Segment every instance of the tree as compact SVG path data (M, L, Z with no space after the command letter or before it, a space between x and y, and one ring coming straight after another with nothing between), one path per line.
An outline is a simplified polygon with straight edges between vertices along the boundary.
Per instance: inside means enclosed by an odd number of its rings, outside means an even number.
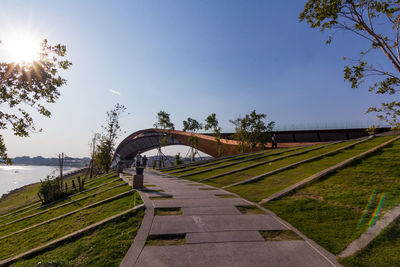
M170 114L164 111L161 111L157 113L157 120L155 124L154 125L155 128L159 128L164 130L168 130L168 135L164 135L159 137L159 144L156 162L158 161L159 163L159 168L164 167L163 154L160 149L166 144L167 137L174 128L174 124L171 122L170 118Z
M264 120L267 116L263 113L257 114L255 109L250 114L246 114L244 118L239 117L234 120L229 121L235 125L235 131L234 138L240 142L240 144L238 148L239 152L245 152L248 148L251 152L258 147L261 149L265 148L264 144L267 142L267 139L274 126L275 122L272 121L267 124L265 124Z
M198 138L195 134L197 131L203 128L202 124L198 122L198 121L194 119L189 117L188 119L183 121L183 130L184 132L189 131L191 132L191 134L189 138L189 142L191 145L192 154L191 157L192 161L194 161L195 154L199 152L197 151L198 145Z
M91 159L89 164L87 172L85 176L86 177L89 175L90 180L93 176L94 171L95 167L95 156L97 152L97 142L100 138L100 134L94 132L93 137L89 144L89 151Z
M207 132L207 130L212 129L213 133L213 135L217 143L217 155L218 157L222 155L223 155L223 146L220 139L221 139L221 132L222 128L220 126L219 128L219 123L216 117L216 114L214 113L210 114L205 120L206 124L205 123L204 128Z
M248 130L249 124L248 120L246 117L242 118L240 116L234 120L230 120L231 123L235 125L235 132L232 138L238 141L239 141L239 145L237 149L239 153L243 153L244 152L250 147L249 143L250 143Z
M0 62L0 104L3 108L0 112L0 130L11 128L15 136L28 137L31 132L36 130L33 118L26 108L28 106L34 109L40 114L50 118L51 112L44 106L43 102L51 103L55 103L60 94L59 89L62 85L66 84L66 80L59 75L59 70L66 70L73 64L65 59L66 53L66 46L58 44L53 46L48 44L48 40L43 40L38 60L33 62L25 62L19 63L11 62ZM7 149L2 135L0 135L0 163L12 164L7 155Z
M109 171L113 155L115 148L115 142L121 132L120 127L119 120L121 115L126 109L125 105L116 104L113 109L107 112L107 120L106 125L102 126L104 132L100 135L99 142L95 156L95 164L105 172Z
M339 30L348 31L362 38L370 43L371 47L365 51L361 51L358 59L352 61L354 65L345 66L344 73L344 79L351 83L351 88L358 88L367 78L372 79L372 83L369 88L369 91L384 95L393 95L398 92L400 81L399 75L400 71L400 35L399 31L400 27L400 10L399 1L385 0L328 0L324 1L318 0L309 0L300 15L300 21L306 21L313 28L320 28L321 31L328 30L333 30L335 34ZM399 128L400 126L400 101L392 100L394 101L382 103L380 107L370 107L366 112L378 112L377 117L389 123L393 126ZM367 62L366 59L370 52L379 49L391 65L388 69L374 65ZM333 40L331 35L327 41L328 45Z

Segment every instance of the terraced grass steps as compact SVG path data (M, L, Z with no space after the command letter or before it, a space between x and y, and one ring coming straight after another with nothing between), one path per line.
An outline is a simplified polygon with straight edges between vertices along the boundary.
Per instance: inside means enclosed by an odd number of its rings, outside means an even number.
M20 205L16 208L15 208L8 212L3 213L0 217L0 222L5 220L1 218L8 217L17 213L19 213L28 209L30 209L34 206L39 206L43 207L47 205L41 205L41 204L40 200L36 197L36 198L30 201L33 203L23 204L25 205ZM93 186L94 183L98 183L102 181L104 179L108 179L115 175L115 173L111 173L109 174L103 175L95 179L89 181L85 186L88 189L84 191L86 191ZM35 183L37 184L27 185L29 186L33 186L37 187L37 191L39 187L39 183ZM65 179L69 181L75 177L75 176L71 177ZM72 188L71 184L69 188ZM79 192L78 194L79 194L83 192ZM93 188L91 189L96 189L94 188Z
M175 174L179 173L186 172L200 168L203 168L211 166L220 165L229 162L238 163L245 162L250 159L250 160L254 160L263 158L267 157L272 154L275 154L274 151L269 150L269 151L256 152L249 154L247 154L244 156L232 158L228 160L219 161L215 161L211 163L204 164L198 165L194 167L186 168L179 170L174 171L172 172L168 172L168 174ZM284 149L279 149L283 151L275 152L279 154L290 150ZM295 150L299 148L295 148L291 150Z
M267 202L281 197L287 194L304 186L309 183L321 178L333 172L350 164L354 161L360 159L369 155L370 154L374 153L378 150L400 139L400 136L392 139L384 143L372 148L369 150L357 155L352 157L337 164L324 170L309 177L281 191L274 194L267 198L260 201L259 204L262 204Z
M260 180L277 173L290 169L303 164L309 162L328 156L338 153L343 150L348 149L355 146L368 140L369 138L367 139L363 139L359 141L331 151L309 158L296 162L278 169L259 175L248 179L231 184L223 187L223 188L227 188L235 186L242 184L251 183Z
M393 137L377 137L364 142L360 143L347 149L343 150L338 153L305 163L296 167L280 172L267 178L255 181L251 183L242 184L228 188L230 191L237 193L243 197L255 202L263 200L271 195L297 183L306 178L312 175L363 152L373 147L390 140Z
M167 172L175 169L179 169L193 166L205 164L211 162L218 161L222 161L228 159L239 157L243 157L250 154L254 154L256 152L250 152L248 153L242 153L234 155L222 157L214 158L208 160L204 160L193 162L188 163L179 165L156 169L158 171L163 172ZM259 152L257 153L261 153L263 152Z
M117 184L126 184L124 183L119 183L123 180L119 178L115 179L112 179L116 177L111 177L105 180L106 182L102 184L99 184L89 189L73 194L66 198L44 205L37 205L30 209L24 209L23 212L16 214L14 213L0 221L2 223L6 223L19 218L27 216L38 210L45 210L49 208L56 207L59 205L63 205L65 203L74 202L74 200L84 199L88 196L88 193L94 190L96 190L100 188L108 188L113 186ZM95 193L91 195L94 195L104 190L100 191ZM86 197L80 198L78 197L82 196L86 196Z
M33 203L40 203L38 196L37 198L37 193L41 184L38 181L37 183L33 183L14 190L12 191L13 193L5 195L0 199L0 218L10 213L14 212L32 204ZM78 172L64 179L67 183L70 180L79 175L83 172Z
M72 233L66 235L60 238L56 239L34 248L27 251L1 261L0 266L7 266L17 261L42 252L42 253L48 249L54 247L59 244L63 244L68 241L72 240L98 228L106 224L119 219L120 218L127 215L138 211L144 209L144 203L131 208L117 214L104 219L98 222L92 224ZM26 266L23 262L21 266Z
M133 207L135 202L132 192L131 193L101 204L87 208L58 220L57 220L40 225L25 231L14 234L6 238L0 239L0 246L3 250L0 250L0 260L15 256L42 245L72 233L114 215ZM140 204L138 199L137 204Z
M29 215L7 223L0 226L0 235L3 235L5 233L14 231L17 229L21 229L30 225L36 224L46 220L55 216L61 215L78 208L83 207L88 204L113 196L113 195L125 192L129 187L126 183L122 183L94 194L69 202L63 204L40 212ZM126 188L120 188L124 186Z
M358 141L348 141L342 142L334 143L328 146L323 147L317 150L311 151L306 153L285 158L252 168L209 180L206 180L205 183L211 185L218 187L222 187L246 180L264 174L280 169L300 161L308 159L343 147Z
M47 224L63 218L67 216L69 216L79 212L83 210L98 206L103 204L120 198L131 194L136 190L130 190L125 192L124 192L114 196L108 198L97 202L69 212L63 214L41 222L22 229L16 231L2 236L0 236L0 240L2 240L14 235L36 228L45 224Z
M199 182L203 182L205 181L214 179L233 174L247 170L263 165L276 161L281 160L286 158L304 154L309 152L323 148L334 144L341 143L342 141L338 142L330 143L329 144L321 146L314 147L310 149L301 151L297 153L285 155L281 157L274 158L266 161L259 162L254 164L248 165L247 166L230 171L219 174L213 175L213 176L201 179ZM294 150L289 150L285 152L293 151Z
M251 161L255 161L269 157L278 155L284 153L289 152L300 149L298 148L294 148L296 149L285 150L274 153L266 153L261 156L253 157L246 157L246 159L226 164L224 164L210 168L207 168L193 172L192 172L177 176L177 177L181 178L202 174L208 172L226 168L233 166Z
M400 139L372 153L354 161L350 164L331 173L318 180L308 184L282 197L262 204L262 206L272 211L332 253L339 254L355 240L359 238L367 230L375 225L388 215L391 210L399 206L400 200L400 142ZM398 253L400 246L400 228L395 228L399 230L392 229L391 235L398 240L392 244L392 239L386 230L376 238L385 238L378 242L373 241L350 259L344 259L355 263L367 258L369 263L373 263L373 257L378 258L384 263L384 257L399 260ZM392 225L399 225L399 218ZM374 256L369 255L373 250ZM389 267L391 261L387 261ZM386 237L378 237L382 235Z

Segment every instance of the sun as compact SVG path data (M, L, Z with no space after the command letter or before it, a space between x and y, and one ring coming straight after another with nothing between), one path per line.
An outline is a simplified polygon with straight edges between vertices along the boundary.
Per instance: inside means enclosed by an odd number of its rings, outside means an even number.
M39 59L39 54L41 50L41 42L36 38L30 35L26 34L14 34L16 35L8 36L1 40L2 42L0 46L3 50L4 55L8 61L19 63L27 63L32 62Z

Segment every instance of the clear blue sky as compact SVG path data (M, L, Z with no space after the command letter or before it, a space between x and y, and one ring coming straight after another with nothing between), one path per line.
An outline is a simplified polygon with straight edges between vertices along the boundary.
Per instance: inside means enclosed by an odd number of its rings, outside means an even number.
M364 41L344 33L338 33L335 40L330 46L324 45L328 35L299 22L298 18L305 1L190 0L74 1L36 1L2 0L0 14L0 38L11 28L29 29L51 42L67 44L68 58L74 64L65 75L69 83L61 89L61 96L57 103L49 106L53 114L50 119L35 115L36 125L44 129L42 133L32 133L30 138L15 138L10 131L3 132L7 143L10 156L33 155L54 156L59 152L65 152L71 156L86 156L92 132L99 131L105 120L105 112L118 103L124 104L129 109L120 122L126 134L152 126L159 110L166 110L179 130L182 126L182 121L189 116L201 121L210 113L215 112L224 130L229 131L234 130L229 120L254 110L264 113L282 127L289 125L346 122L374 122L374 115L365 115L366 108L381 103L382 98L367 92L366 87L354 91L343 79L343 56L356 57L358 52L367 45ZM120 95L110 92L116 90Z

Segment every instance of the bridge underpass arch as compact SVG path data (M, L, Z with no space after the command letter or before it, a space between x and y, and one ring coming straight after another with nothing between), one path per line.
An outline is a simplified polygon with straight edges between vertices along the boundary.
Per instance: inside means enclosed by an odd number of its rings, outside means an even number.
M164 138L165 142L165 146L180 145L190 146L189 138L192 133L175 130L171 131L159 129L147 129L139 131L133 133L124 139L118 146L114 155L114 164L119 163L123 167L127 167L131 166L136 155L140 152L142 153L159 147L159 139ZM201 134L195 134L198 138L199 144L197 149L202 152L211 156L216 157L218 156L218 152L217 143L214 137ZM223 156L229 156L237 153L237 149L238 142L233 140L221 139L222 146L224 151Z

